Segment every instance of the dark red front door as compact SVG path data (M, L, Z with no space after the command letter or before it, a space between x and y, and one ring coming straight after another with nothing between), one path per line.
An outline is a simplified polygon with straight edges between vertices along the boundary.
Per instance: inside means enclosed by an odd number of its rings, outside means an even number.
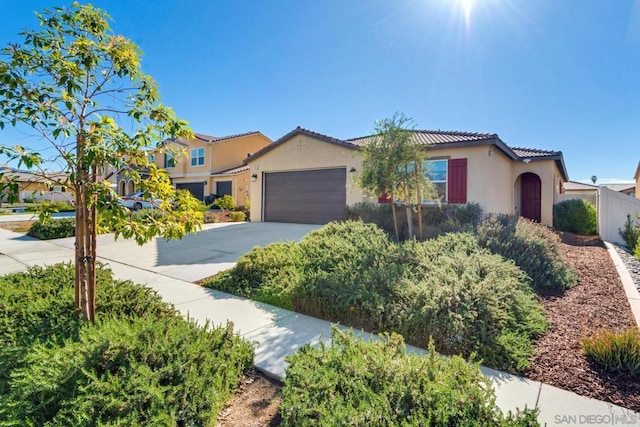
M531 219L537 222L541 222L541 180L536 174L530 173L521 174L521 216Z

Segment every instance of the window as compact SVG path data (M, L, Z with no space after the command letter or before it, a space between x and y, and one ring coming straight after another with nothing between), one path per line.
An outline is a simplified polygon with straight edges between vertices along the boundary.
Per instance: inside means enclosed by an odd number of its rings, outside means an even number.
M199 166L204 165L205 150L204 147L199 147L201 148L196 148L191 150L191 166Z
M438 199L441 201L447 201L447 162L446 158L441 160L429 160L425 162L423 166L425 173L432 183L437 191Z
M168 152L165 155L164 167L167 168L171 168L175 167L176 161L175 163L175 159L172 153Z
M155 163L155 153L154 155L153 153L148 155L148 161L151 163Z

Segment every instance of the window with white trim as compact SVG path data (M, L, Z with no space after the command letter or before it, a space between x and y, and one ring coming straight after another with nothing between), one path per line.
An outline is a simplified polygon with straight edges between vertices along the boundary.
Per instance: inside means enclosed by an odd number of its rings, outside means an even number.
M176 162L174 157L172 153L171 152L167 152L166 154L165 152L165 158L164 167L167 168L171 168L175 167Z
M147 157L148 157L148 161L151 163L155 163L155 154L153 153L149 153Z
M199 166L204 165L205 155L205 151L204 147L199 147L201 148L195 148L191 150L191 166Z
M434 186L437 192L439 201L447 201L447 178L448 172L447 167L448 159L441 159L439 160L429 160L424 162L423 167L424 172Z

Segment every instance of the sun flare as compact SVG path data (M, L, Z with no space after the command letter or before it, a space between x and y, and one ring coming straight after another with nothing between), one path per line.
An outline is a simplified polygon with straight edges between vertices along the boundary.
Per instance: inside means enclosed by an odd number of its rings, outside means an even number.
M470 24L471 13L475 2L475 0L459 0L461 6L463 10L465 21L466 27L469 28Z

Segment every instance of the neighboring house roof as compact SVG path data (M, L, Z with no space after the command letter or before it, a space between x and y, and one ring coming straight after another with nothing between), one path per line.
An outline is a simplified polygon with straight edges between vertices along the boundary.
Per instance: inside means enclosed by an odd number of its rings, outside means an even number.
M215 143L226 140L257 134L261 134L263 136L260 131L250 131L250 132L218 137L199 133L195 133L195 138L202 141L206 143Z
M432 130L411 130L418 141L422 144L437 148L474 146L481 145L494 145L510 158L515 161L550 160L555 160L558 167L564 179L568 181L568 176L561 151L555 151L521 148L512 148L508 146L494 133L485 133ZM255 159L270 151L296 135L304 135L343 147L355 150L359 149L373 140L377 135L367 136L343 140L315 132L298 126L297 128L250 156L244 163Z
M614 191L621 192L623 192L634 189L636 185L634 184L636 183L623 183L621 184L606 184L602 185Z
M34 182L49 183L53 180L58 180L68 178L68 175L62 172L57 171L55 172L43 172L44 175L38 174L25 170L16 169L11 167L0 167L0 173L4 173L10 177L16 177L17 181L22 182Z
M245 165L241 165L231 168L214 172L211 173L212 177L214 175L233 175L241 173L249 170L249 167Z
M499 138L496 134L469 132L420 130L412 130L415 136L414 137L421 143L427 145L434 145L452 143L456 143L468 141L484 141ZM359 146L364 146L374 139L377 135L370 135L368 136L348 139L347 141L355 144Z
M568 181L563 184L563 189L566 191L573 191L588 190L597 191L598 187L599 186L595 185L573 181Z

